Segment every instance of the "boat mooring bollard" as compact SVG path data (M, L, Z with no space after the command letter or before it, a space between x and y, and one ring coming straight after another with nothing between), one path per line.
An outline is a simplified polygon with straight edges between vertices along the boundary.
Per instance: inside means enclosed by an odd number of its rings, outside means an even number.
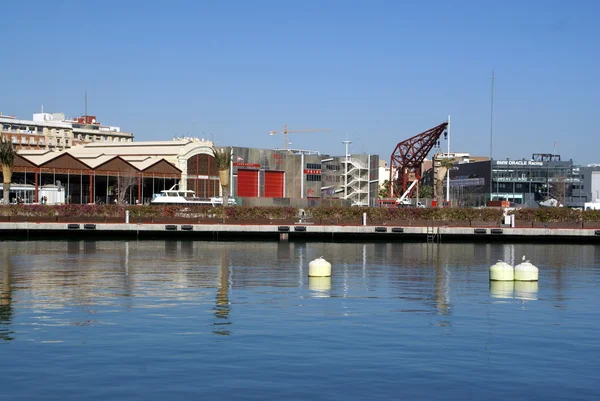
M125 223L128 224L129 224L130 220L130 214L129 210L126 210L125 215Z

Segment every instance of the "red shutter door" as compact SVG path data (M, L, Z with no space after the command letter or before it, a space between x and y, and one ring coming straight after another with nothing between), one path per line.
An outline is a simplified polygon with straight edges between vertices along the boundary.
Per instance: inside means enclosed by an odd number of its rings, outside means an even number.
M284 172L280 171L265 171L265 190L264 188L265 197L284 198Z
M258 197L258 170L250 170L238 169L237 176L237 196L244 197Z

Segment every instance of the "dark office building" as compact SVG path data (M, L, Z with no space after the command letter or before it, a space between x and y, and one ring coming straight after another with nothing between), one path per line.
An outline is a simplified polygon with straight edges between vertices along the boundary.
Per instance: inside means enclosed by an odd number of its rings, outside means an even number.
M492 160L460 164L456 164L450 174L451 198L456 199L464 206L476 206L485 205L488 200L507 200L516 204L521 204L531 207L535 207L542 201L553 199L566 206L579 206L579 199L574 198L574 189L581 185L580 167L573 164L572 160L562 161L559 155L541 154L534 154L530 160Z

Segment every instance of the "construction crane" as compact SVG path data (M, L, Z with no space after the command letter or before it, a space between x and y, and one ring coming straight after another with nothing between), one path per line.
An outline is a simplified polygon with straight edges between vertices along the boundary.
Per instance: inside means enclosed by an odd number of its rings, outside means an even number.
M395 196L393 183L397 180L398 184L398 192L402 191L402 198L407 198L414 189L414 185L409 186L409 175L413 174L416 181L421 180L421 165L427 155L434 147L443 133L447 133L448 121L410 138L397 144L391 156L390 163L389 197Z
M311 129L293 130L289 130L287 129L287 125L284 125L284 130L282 131L270 131L269 135L281 134L281 132L284 136L284 148L287 152L288 148L288 140L287 136L289 133L310 132L326 132L333 131L330 129Z

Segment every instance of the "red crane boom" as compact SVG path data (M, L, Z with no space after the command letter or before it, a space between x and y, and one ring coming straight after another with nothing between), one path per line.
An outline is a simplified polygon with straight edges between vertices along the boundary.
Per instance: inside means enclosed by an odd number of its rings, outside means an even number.
M390 163L389 196L392 197L399 195L394 193L394 187L393 183L397 180L399 189L404 193L407 189L409 185L409 174L414 173L416 181L421 179L421 166L425 158L433 148L441 136L446 130L449 123L445 122L437 126L412 137L397 144L391 156ZM393 176L397 173L397 179Z

